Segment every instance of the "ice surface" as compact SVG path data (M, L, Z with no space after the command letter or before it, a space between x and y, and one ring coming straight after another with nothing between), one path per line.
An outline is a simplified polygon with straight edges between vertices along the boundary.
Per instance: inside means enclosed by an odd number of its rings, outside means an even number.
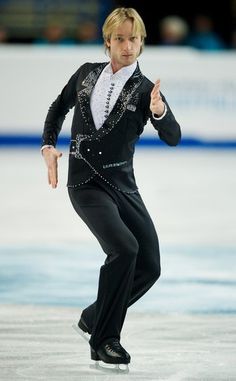
M234 151L226 150L193 150L166 147L166 149L151 149L137 148L135 159L135 173L140 192L153 219L159 235L161 251L162 275L154 287L137 303L130 308L141 311L177 312L232 313L236 312L235 272L236 256L236 204L235 200L236 188L236 156ZM17 148L0 150L1 176L1 196L0 277L1 275L0 298L2 302L76 306L82 307L93 301L96 296L98 273L105 257L96 240L74 211L69 200L66 187L67 167L67 150L63 150L64 154L59 163L59 186L55 191L47 185L46 167L38 150L32 149L25 150Z

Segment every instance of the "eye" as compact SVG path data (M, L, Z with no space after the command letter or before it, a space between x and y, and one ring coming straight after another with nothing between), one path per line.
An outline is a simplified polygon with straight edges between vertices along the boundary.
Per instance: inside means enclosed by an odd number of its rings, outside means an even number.
M123 38L118 36L118 37L115 38L116 40L121 42L122 40L123 42Z
M134 36L130 38L130 41L133 42L138 38L135 36Z

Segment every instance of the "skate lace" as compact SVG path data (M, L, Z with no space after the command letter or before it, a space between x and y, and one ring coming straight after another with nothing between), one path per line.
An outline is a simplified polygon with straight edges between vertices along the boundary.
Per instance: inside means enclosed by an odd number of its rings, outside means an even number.
M118 339L116 339L110 344L106 344L105 347L108 351L114 354L117 354L117 351L121 351L122 349L121 345L120 344Z

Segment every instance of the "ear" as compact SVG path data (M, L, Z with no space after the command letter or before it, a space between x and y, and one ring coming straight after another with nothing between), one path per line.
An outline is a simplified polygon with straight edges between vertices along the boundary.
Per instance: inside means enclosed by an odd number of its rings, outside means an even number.
M110 48L110 41L109 37L106 41L106 44L107 48Z

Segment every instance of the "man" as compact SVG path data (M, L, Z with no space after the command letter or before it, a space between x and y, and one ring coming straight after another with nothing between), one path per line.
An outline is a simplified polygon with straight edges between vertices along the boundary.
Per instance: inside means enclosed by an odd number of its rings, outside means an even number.
M79 68L50 107L45 124L42 150L48 169L49 183L54 189L57 185L57 160L62 154L54 148L65 116L71 107L75 107L72 125L68 180L68 191L74 209L94 234L107 256L100 272L97 300L91 305L84 309L78 324L83 331L92 334L89 341L92 359L115 364L129 364L130 356L120 343L120 335L128 307L136 301L153 285L160 275L160 261L158 239L153 223L140 196L135 180L132 163L135 145L149 117L160 138L170 145L176 146L180 139L180 129L164 97L160 92L160 79L154 85L140 71L137 58L141 53L146 35L144 23L138 13L133 8L117 8L106 19L103 28L104 43L110 57L110 63L86 63Z

